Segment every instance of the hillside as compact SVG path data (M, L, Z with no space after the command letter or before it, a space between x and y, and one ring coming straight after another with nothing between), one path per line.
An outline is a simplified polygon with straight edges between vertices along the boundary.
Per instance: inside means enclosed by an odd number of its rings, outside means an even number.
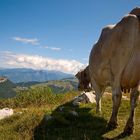
M34 86L36 87L40 87L41 86L45 87L46 86L50 88L51 88L52 92L55 93L65 93L69 91L76 90L77 88L77 83L72 82L68 81L49 81L49 82L42 84L38 84Z
M0 107L9 107L14 108L15 115L0 121L0 138L3 140L12 139L17 140L22 139L31 140L29 139L40 140L98 140L114 140L114 139L118 140L117 136L121 133L124 127L129 114L129 100L122 99L122 103L118 115L118 123L119 125L117 129L111 131L107 131L106 128L107 123L110 117L111 113L112 106L111 95L108 94L103 96L102 103L102 114L95 114L95 104L82 104L79 106L72 106L71 101L78 93L76 92L71 92L64 94L52 94L48 88L37 88L35 89L31 89L27 92L23 91L16 97L12 99L4 100L0 100ZM135 129L134 134L128 137L122 137L121 140L139 140L140 136L139 121L140 123L140 103L136 110L135 125ZM78 116L73 116L70 112L75 110L78 114ZM49 120L48 115L52 115L54 119Z
M4 69L0 69L0 76L5 76L13 82L15 83L24 82L34 81L41 82L52 80L59 80L65 78L74 77L73 75L64 73L63 72L55 71L39 70L28 69L22 68L6 69L2 68Z
M16 93L14 90L14 88L17 86L8 79L4 77L0 77L0 98L6 98L13 97L17 94Z
M17 83L16 85L20 87L29 87L27 88L31 87L29 88L40 87L47 87L51 88L52 92L55 93L63 93L74 90L78 90L77 89L78 82L76 78L70 77L72 78L67 78L60 80L54 80L43 82L25 82Z
M0 98L6 98L13 97L15 96L17 92L27 90L31 88L32 89L37 88L35 87L40 88L47 88L47 87L51 89L52 93L65 93L69 91L77 90L77 84L78 84L76 79L74 78L65 79L61 80L55 80L44 82L23 82L15 84L11 82L8 78L4 78L0 77Z

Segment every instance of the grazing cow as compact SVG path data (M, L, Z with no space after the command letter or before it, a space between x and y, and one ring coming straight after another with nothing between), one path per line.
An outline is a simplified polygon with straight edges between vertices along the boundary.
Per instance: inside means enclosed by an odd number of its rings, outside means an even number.
M127 124L124 131L125 133L129 134L133 132L133 125L134 125L133 123L134 109L136 106L136 102L138 98L139 94L139 92L137 92L135 88L131 90L131 98L130 96L131 100L130 98L131 110L129 120L127 123ZM92 88L88 86L91 84L91 83L89 75L89 73L88 68L90 67L86 67L85 69L80 71L75 75L78 79L79 82L78 87L79 90L90 91L92 90ZM96 98L97 107L96 105L97 109L96 107L96 112L100 112L101 110L101 100L97 100ZM121 87L121 89L124 93L125 91L126 93L126 87ZM129 93L130 91L130 89L127 90ZM125 78L123 79L127 78L127 76L122 78ZM135 61L134 63L136 63ZM97 95L96 97L98 97Z
M131 92L130 100L131 108L129 118L126 125L123 133L128 135L133 133L133 129L134 121L133 122L134 114L134 110L136 106L136 102L140 91L140 72L139 74L140 68L140 22L139 18L140 12L140 8L135 8L126 16L119 22L115 25L105 27L102 31L101 35L98 41L93 47L90 54L89 61L89 74L92 86L95 91L96 95L97 109L96 108L97 112L101 110L101 104L100 100L103 93L107 85L112 87L112 93L113 107L112 114L110 120L108 124L108 128L112 129L117 127L117 116L118 110L120 106L121 100L122 95L121 88L126 90L127 88L128 90L132 89Z

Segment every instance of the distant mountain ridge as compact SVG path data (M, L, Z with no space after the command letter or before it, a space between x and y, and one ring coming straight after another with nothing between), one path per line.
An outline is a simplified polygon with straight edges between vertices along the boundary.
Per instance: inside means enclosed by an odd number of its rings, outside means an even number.
M55 71L41 70L37 70L22 68L15 68L9 69L5 68L1 68L0 71L0 76L2 76L6 77L10 80L15 83L24 82L28 82L32 81L43 82L53 80L59 80L71 77L75 77L71 74L67 74L59 71Z

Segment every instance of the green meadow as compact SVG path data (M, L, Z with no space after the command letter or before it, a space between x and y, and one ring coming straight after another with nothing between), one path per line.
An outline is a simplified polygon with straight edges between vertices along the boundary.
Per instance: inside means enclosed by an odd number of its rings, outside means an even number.
M37 140L107 140L112 139L133 140L140 140L140 105L137 106L135 116L135 127L134 134L130 136L118 138L118 137L122 132L128 117L130 108L129 101L122 99L121 106L118 115L118 124L119 124L117 129L111 131L107 131L106 127L110 117L112 108L111 94L104 94L102 101L102 114L95 114L95 110L96 104L81 104L78 106L73 106L71 100L80 93L76 92L78 91L73 91L62 94L53 94L50 88L39 87L35 87L35 88L24 91L19 92L16 97L7 99L0 99L0 108L8 107L14 109L14 115L10 117L0 120L0 139L3 140L32 140L30 139ZM70 111L75 111L79 114L76 116L72 115ZM52 115L52 119L47 119L48 115Z

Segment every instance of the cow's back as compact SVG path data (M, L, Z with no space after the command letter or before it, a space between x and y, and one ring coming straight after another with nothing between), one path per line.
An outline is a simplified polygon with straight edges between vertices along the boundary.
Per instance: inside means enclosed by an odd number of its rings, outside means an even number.
M131 53L134 49L138 40L136 40L140 37L139 33L140 28L139 27L139 21L136 15L127 15L127 16L123 18L120 22L108 30L103 30L98 42L95 44L90 54L89 63L89 68L91 79L92 80L93 79L103 86L110 85L115 81L115 78L119 80L117 81L120 82L122 73L126 67L129 62L131 57Z

